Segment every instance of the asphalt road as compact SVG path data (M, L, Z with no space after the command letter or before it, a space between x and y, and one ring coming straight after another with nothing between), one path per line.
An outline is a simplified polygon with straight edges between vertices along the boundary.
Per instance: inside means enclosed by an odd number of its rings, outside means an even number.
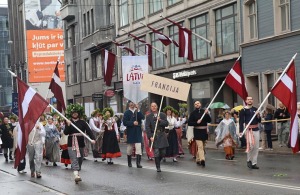
M156 173L154 161L149 161L143 155L142 165L143 169L137 169L134 161L132 168L127 167L126 150L125 144L121 144L121 149L123 153L122 157L114 160L115 165L109 165L104 162L93 162L92 156L85 160L80 174L83 181L76 185L73 180L73 174L71 170L66 168L61 164L57 167L42 165L42 179L30 178L29 169L27 165L27 174L19 174L12 168L13 162L5 163L4 158L0 156L0 194L20 194L24 195L43 194L120 194L150 194L154 195L163 194L210 194L214 195L219 194L241 194L245 195L250 194L281 194L300 194L300 155L286 155L275 153L260 153L258 161L259 170L251 170L246 167L246 154L240 150L237 154L235 160L231 161L225 160L223 151L208 149L206 157L206 168L198 167L188 153L176 163L169 159L161 165L162 173Z

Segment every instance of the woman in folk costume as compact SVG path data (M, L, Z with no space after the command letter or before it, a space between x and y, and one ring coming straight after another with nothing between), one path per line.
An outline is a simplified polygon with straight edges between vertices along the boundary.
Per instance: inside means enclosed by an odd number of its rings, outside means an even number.
M180 155L184 155L184 153L182 145L182 126L186 121L186 119L184 118L179 117L179 114L177 110L174 110L173 115L173 116L177 121L175 127L176 132L177 136L178 144L178 154L180 158Z
M4 150L4 153L5 161L8 162L8 157L10 161L13 161L13 156L12 158L13 150L14 139L13 134L13 128L12 124L9 123L9 121L8 117L5 117L4 116L2 125L0 127L0 132L2 143L1 148L5 149Z
M237 137L236 132L236 125L232 119L231 120L231 115L229 111L225 111L224 114L224 119L220 122L215 131L217 135L216 138L216 145L218 146L222 144L223 144L225 153L226 154L225 158L228 160L233 160L235 152L234 151L234 147L236 144Z
M168 134L167 136L169 145L166 149L166 157L171 157L173 158L173 162L177 162L176 156L177 157L179 153L178 145L178 141L177 134L175 128L177 128L177 122L176 118L172 116L172 114L174 110L174 108L170 106L166 106L163 110L167 117L168 125L169 126L165 127L166 131ZM166 161L165 157L163 160Z
M59 141L59 144L62 151L61 153L61 157L60 162L64 164L66 168L67 168L70 163L71 165L71 161L68 152L68 135L66 135L64 134L65 124L65 120L63 118L59 117L57 118L58 124L58 128L60 132L61 137Z
M96 139L96 142L93 146L92 144L92 149L94 160L94 162L97 162L97 158L99 158L101 157L101 153L103 138L104 130L101 129L103 121L103 116L98 108L91 113L92 118L90 118L89 123L89 125Z
M48 165L48 161L53 162L53 166L57 166L56 162L60 162L60 156L59 151L60 147L59 144L60 134L56 126L54 125L52 116L48 116L47 120L49 121L45 127L46 133L45 147L46 149L46 165Z
M103 138L102 153L102 161L105 161L107 158L107 163L109 164L113 164L112 159L113 158L121 157L121 154L118 142L119 138L119 134L117 124L113 116L114 113L113 112L112 108L105 108L103 111L103 115L104 121L102 125L103 125L105 131L104 132Z

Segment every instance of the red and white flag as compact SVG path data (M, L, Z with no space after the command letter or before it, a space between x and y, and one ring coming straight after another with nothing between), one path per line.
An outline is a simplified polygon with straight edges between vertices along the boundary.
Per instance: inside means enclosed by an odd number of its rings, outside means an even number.
M147 43L147 42L141 39L130 33L127 34L132 37L136 40L140 41L140 42L145 44L146 50L146 54L148 57L148 62L149 66L152 66L152 45Z
M283 75L279 81L275 84L271 90L271 93L283 103L289 111L291 119L290 130L290 141L293 152L295 153L299 151L298 129L298 125L297 104L297 92L296 83L295 66L294 61L292 61L289 68L287 70Z
M61 81L58 68L59 60L58 60L55 68L54 71L50 84L49 88L54 95L54 96L57 100L57 109L60 113L61 112L66 110L65 102L63 96L63 87L64 87L62 82Z
M230 87L231 87L234 92L235 92L245 101L248 95L248 94L245 83L244 77L241 66L240 59L238 59L233 66L229 72L225 79L225 83Z
M107 86L111 86L111 84L114 68L116 55L112 53L107 50L102 50L102 54L104 69L104 80Z
M179 24L167 18L164 18L167 20L177 26L179 30L179 57L184 57L191 61L193 61L193 57L192 40L192 31L184 27L183 27Z
M15 168L19 165L21 160L23 160L26 154L26 146L28 142L28 137L30 133L34 127L37 121L49 104L48 103L45 99L38 94L35 90L30 87L25 83L18 78L17 79L18 84L18 88L19 122L20 128L18 131L17 145L16 152L16 157L14 166Z
M135 52L131 49L117 42L113 41L113 43L115 43L118 47L127 51L132 55L130 56L135 56Z
M146 26L154 32L152 33L155 33L159 40L166 46L167 46L172 43L177 47L179 47L179 44L174 40L173 40L169 37L158 31L154 29L149 25Z

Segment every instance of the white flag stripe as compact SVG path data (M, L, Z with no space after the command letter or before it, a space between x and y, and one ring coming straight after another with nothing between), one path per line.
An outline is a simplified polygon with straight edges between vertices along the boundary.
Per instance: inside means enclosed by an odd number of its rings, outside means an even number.
M17 147L18 145L21 152L22 140L22 134L23 132L21 128L20 123L18 123L17 128L18 133L16 134L18 135L17 140L17 145L18 143Z
M292 94L293 92L293 81L286 73L281 79L281 80L284 84L291 92Z
M104 69L106 75L108 61L108 54L109 54L107 50L105 50L105 54L104 65Z
M231 69L229 73L234 77L236 81L238 81L242 86L242 83L241 76L233 69Z
M23 116L24 119L28 111L29 105L33 97L36 93L35 89L34 91L31 87L29 87L25 94L22 104Z
M58 76L54 73L53 76L53 78L56 84L57 84L62 88L63 88L63 84Z
M294 115L294 120L292 126L293 124L292 128L291 133L291 147L295 147L297 142L298 132L298 116L297 111L295 117Z
M164 36L160 34L156 34L158 38L158 39L169 40L169 39Z
M184 31L185 45L185 50L184 57L187 58L188 56L189 49L188 48L189 43L188 39L189 41L188 37L189 37L188 33Z

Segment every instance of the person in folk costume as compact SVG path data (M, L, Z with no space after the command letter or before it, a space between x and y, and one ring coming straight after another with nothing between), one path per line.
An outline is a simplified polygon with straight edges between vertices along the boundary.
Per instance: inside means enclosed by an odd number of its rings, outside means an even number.
M66 125L65 121L62 117L58 117L57 119L58 123L58 129L60 133L61 139L60 137L59 144L62 151L61 154L60 162L64 164L66 168L67 168L70 163L71 165L71 161L68 152L68 135L65 135L64 133L65 125Z
M13 156L12 158L13 150L13 142L14 144L13 129L14 127L9 122L9 121L8 117L5 117L4 116L2 125L0 127L0 131L2 143L1 149L2 148L4 149L4 153L5 161L8 162L8 157L10 161L13 161Z
M158 112L158 107L157 105L154 101L150 106L151 112L146 118L146 122L145 126L147 134L153 144L154 153L155 157L155 161L157 172L161 172L160 165L161 160L165 157L166 152L166 148L169 146L168 141L166 130L165 128L169 125L169 123L166 116L163 112L159 113ZM157 126L155 136L154 138L154 134L156 123L157 121Z
M76 183L77 183L82 180L80 176L79 175L79 171L81 170L83 159L85 143L84 142L84 135L82 134L74 127L70 124L72 123L84 133L85 133L92 139L91 143L95 145L95 138L89 126L85 121L80 119L84 113L84 108L79 104L70 104L67 108L66 113L66 117L71 119L66 121L66 125L64 131L65 136L66 135L70 135L68 137L68 150L69 156L71 160L71 167L73 171L75 177L74 179Z
M230 111L226 111L228 110L224 111L224 116L222 121L220 122L215 130L216 134L216 145L217 147L222 144L223 144L224 149L226 156L224 157L228 160L233 160L234 158L235 150L234 146L236 145L237 140L236 129L236 125L232 119L231 120L231 116Z
M45 139L46 133L45 129L42 123L38 120L35 126L31 132L30 133L28 139L27 150L28 152L29 162L31 173L31 177L34 177L41 178L41 165L43 158L43 147Z
M122 157L121 156L121 154L119 146L119 133L118 129L117 124L114 117L112 108L104 108L103 112L103 118L104 120L102 125L105 131L104 130L102 149L102 161L108 160L107 161L107 163L111 165L113 164L112 158Z
M163 110L163 111L166 115L168 123L168 125L169 126L165 127L165 132L166 130L169 145L166 149L166 154L165 156L163 159L163 162L166 162L166 157L170 157L173 158L173 162L177 162L177 159L176 159L179 153L178 145L178 141L177 134L175 129L177 124L177 120L176 119L172 114L174 110L174 108L170 106L166 106Z
M127 131L127 155L128 167L132 167L132 161L131 163L132 158L133 148L135 147L136 162L137 168L142 168L141 164L142 148L141 144L142 142L142 121L144 118L144 116L140 111L137 104L132 103L134 102L128 101L129 106L128 110L125 111L123 118L123 123L125 127L126 125Z
M180 158L182 156L180 155L184 155L184 153L182 145L182 137L183 133L182 128L183 124L186 122L186 118L179 117L179 112L176 110L174 110L172 114L173 114L173 116L177 121L176 126L175 124L176 135L177 133L178 147L178 154Z
M94 134L96 143L93 145L92 146L93 158L94 156L94 162L97 162L97 158L100 158L101 156L101 151L102 147L104 130L102 129L101 129L103 121L103 116L99 109L95 109L91 114L92 117L91 117L89 121L89 125Z
M198 146L198 151L196 157L196 161L197 165L202 165L200 166L205 167L205 145L208 138L208 132L207 123L211 123L211 118L209 114L208 113L208 109L204 110L205 109L201 109L201 104L199 101L195 101L194 106L195 106L195 110L191 112L188 123L189 126L194 126L193 130L194 134L194 139L196 140L197 148ZM202 120L200 120L203 114L204 116Z
M45 128L46 123L47 125L46 115L44 112L40 117L39 121ZM46 158L46 153L45 146L43 146L43 158ZM43 139L43 145L45 142L45 136L43 137L44 141Z
M251 169L260 169L257 165L257 160L259 149L260 132L259 131L258 125L261 121L261 118L258 111L256 107L253 107L253 99L251 96L247 97L245 101L247 105L240 111L239 116L240 133L241 135L245 127L246 127L254 115L255 115L254 119L251 123L246 131L246 135L247 147L246 151L247 153L247 166Z
M153 160L154 156L154 153L152 149L150 152L150 140L147 135L146 128L145 126L146 120L143 120L142 126L143 132L143 138L145 150L148 158L148 160ZM148 113L149 115L150 113L148 110L145 114L147 118Z
M53 163L53 166L57 166L56 162L60 162L60 156L59 151L60 147L59 144L60 134L56 126L54 125L53 118L52 116L48 116L47 120L48 122L44 128L45 128L46 132L45 146L46 150L46 165L48 165L49 161Z

